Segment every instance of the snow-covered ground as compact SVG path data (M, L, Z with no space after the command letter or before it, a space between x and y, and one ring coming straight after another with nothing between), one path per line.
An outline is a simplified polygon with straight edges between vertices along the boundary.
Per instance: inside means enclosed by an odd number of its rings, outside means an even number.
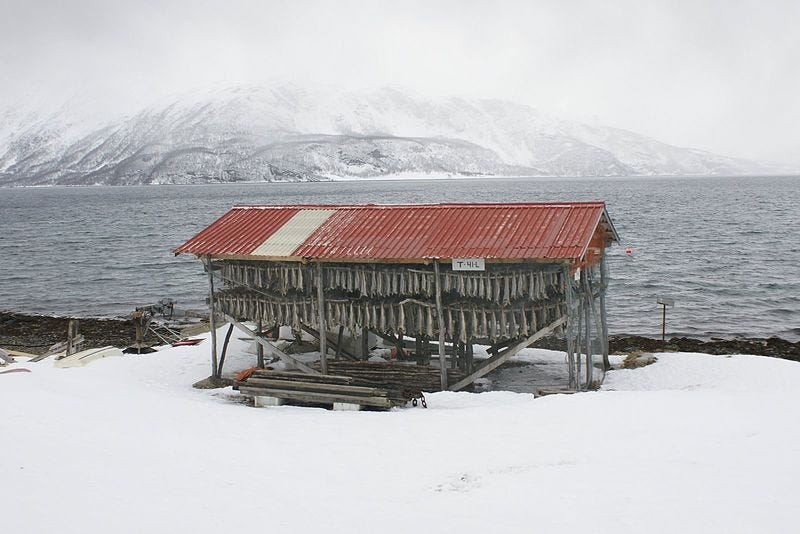
M148 355L107 358L81 368L57 369L49 362L13 365L33 372L0 375L0 531L9 533L234 532L306 533L329 532L596 532L623 533L796 532L796 503L800 490L799 364L767 357L660 353L654 366L609 372L601 392L541 397L508 392L429 394L429 409L411 408L385 412L339 412L299 407L253 408L237 402L238 394L229 390L195 390L190 384L208 374L207 342L199 346L174 348ZM234 340L231 368L248 366L252 360L241 352L245 342ZM523 358L536 361L537 351L528 351Z

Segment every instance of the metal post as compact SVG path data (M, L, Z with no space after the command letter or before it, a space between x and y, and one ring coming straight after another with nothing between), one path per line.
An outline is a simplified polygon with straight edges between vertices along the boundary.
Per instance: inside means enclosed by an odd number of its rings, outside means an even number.
M665 342L665 332L666 312L666 304L662 304L662 342Z
M210 257L206 257L206 268L208 273L209 291L209 321L211 337L211 356L212 372L211 376L214 378L219 378L218 373L217 348L215 312L214 286L212 264Z
M317 262L317 292L319 312L319 322L318 329L320 334L319 338L321 355L320 360L321 370L323 374L328 374L327 355L327 328L325 322L324 291L323 266L321 262Z
M439 262L437 258L433 264L434 266L436 298L437 315L437 323L439 346L440 378L441 382L441 389L445 392L448 388L448 383L445 352L445 334L443 320L443 312L441 296L441 282L439 272Z

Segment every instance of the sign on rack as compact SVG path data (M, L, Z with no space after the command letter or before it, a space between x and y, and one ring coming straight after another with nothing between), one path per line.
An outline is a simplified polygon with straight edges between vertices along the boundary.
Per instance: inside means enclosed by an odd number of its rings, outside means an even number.
M485 271L485 258L453 258L452 263L452 269L455 271Z

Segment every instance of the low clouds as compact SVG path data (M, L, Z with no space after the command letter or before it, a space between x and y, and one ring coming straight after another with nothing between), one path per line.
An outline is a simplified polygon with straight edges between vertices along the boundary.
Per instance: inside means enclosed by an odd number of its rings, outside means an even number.
M219 1L111 2L107 1L39 2L0 0L0 57L4 80L0 93L3 102L14 102L37 90L57 99L78 91L94 93L105 107L132 108L159 96L219 82L259 82L265 80L295 80L359 88L398 84L431 96L458 95L513 99L558 115L631 129L675 144L703 148L728 155L778 161L800 161L800 67L800 2L487 2Z

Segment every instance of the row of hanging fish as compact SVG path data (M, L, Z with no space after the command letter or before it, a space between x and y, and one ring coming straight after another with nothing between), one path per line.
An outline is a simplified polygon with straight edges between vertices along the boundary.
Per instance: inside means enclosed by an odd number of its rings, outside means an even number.
M561 271L531 270L520 269L512 271L462 272L440 272L443 294L454 294L464 298L480 299L507 305L519 299L542 300L562 291L563 275ZM431 271L404 268L384 269L357 266L351 267L325 266L323 272L325 289L374 298L382 298L390 296L412 296L435 297L435 274ZM256 266L251 264L227 262L223 264L222 277L231 286L239 285L251 288L259 288L285 295L294 292L312 295L316 288L316 272L303 266L276 265Z
M266 263L262 265L255 265L248 263L227 261L222 263L221 275L224 282L229 285L238 285L253 288L259 288L271 290L284 295L291 291L298 292L310 291L310 278L307 266Z
M564 315L563 305L555 303L541 303L534 305L495 308L455 305L444 306L442 322L447 338L458 340L465 343L474 338L497 340L528 336ZM344 300L325 302L326 324L329 329L345 326L355 336L363 327L382 332L402 335L435 337L438 333L437 313L435 307L427 303L411 299L399 302L375 302ZM232 316L252 320L261 320L264 324L289 325L298 331L303 324L315 327L319 324L318 302L314 299L274 298L256 295L252 293L222 292L217 297L220 310Z

